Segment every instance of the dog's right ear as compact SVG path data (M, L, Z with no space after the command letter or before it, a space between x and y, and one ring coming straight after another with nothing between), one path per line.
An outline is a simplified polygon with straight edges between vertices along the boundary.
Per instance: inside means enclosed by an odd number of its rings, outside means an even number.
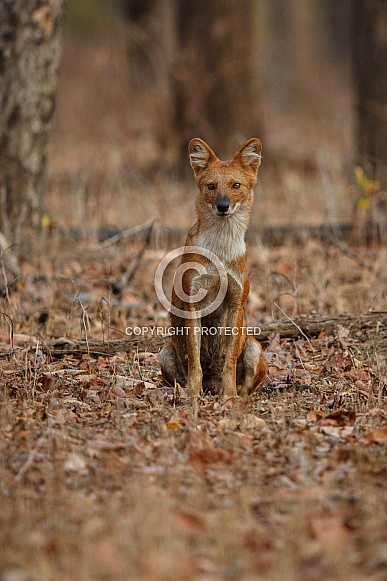
M217 158L215 154L207 144L202 140L198 138L195 138L190 141L189 146L189 153L190 163L193 170L196 175L208 167L209 163L216 160Z

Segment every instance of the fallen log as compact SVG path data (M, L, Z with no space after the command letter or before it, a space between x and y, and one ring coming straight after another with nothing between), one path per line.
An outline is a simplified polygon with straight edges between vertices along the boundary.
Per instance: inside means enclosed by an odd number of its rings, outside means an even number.
M306 225L278 225L265 227L249 226L247 233L247 243L254 244L258 240L270 247L275 247L290 243L297 245L305 244L309 239L315 239L325 243L334 245L338 242L349 244L362 245L373 243L385 243L387 239L387 221L381 218L379 222L369 220L358 226L355 222L336 224ZM147 223L130 229L122 231L117 228L101 227L96 235L100 242L88 250L97 251L125 239L132 243L144 243L148 235L149 223ZM187 229L166 226L158 223L154 229L151 245L171 247L183 245L187 234Z
M261 327L261 334L256 336L261 340L267 340L274 333L279 333L282 338L290 338L295 339L303 335L310 337L316 337L323 332L327 335L333 335L338 325L348 328L351 333L358 331L365 330L375 333L383 331L387 332L387 311L372 311L362 314L354 314L332 315L315 316L305 315L292 319L274 321Z
M314 338L322 334L333 336L338 330L338 326L347 328L351 336L362 341L372 338L373 344L377 350L383 353L387 352L387 311L372 311L361 314L324 315L323 316L305 315L292 319L281 319L261 326L255 335L260 341L267 341L277 332L281 338L296 339L302 337ZM102 341L98 340L80 340L58 339L51 342L46 342L24 345L21 349L30 351L41 352L56 358L61 358L65 356L72 356L77 357L87 354L91 356L111 356L119 352L148 352L157 353L165 342L165 337L155 334L149 333L149 335L129 336L123 340ZM4 350L0 350L0 356L6 356L12 352L11 348ZM356 334L363 335L359 338Z

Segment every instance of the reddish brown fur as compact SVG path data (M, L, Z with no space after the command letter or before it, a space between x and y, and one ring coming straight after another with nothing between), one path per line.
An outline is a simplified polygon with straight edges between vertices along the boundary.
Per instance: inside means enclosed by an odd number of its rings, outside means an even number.
M173 328L187 328L186 335L173 335L172 342L164 347L160 354L161 367L164 378L171 383L175 381L188 385L189 392L194 398L199 395L204 384L209 385L226 397L251 393L266 380L267 364L260 345L255 338L244 333L244 307L250 288L244 239L254 198L253 189L260 163L261 143L258 139L251 139L242 146L231 161L220 161L206 143L199 139L193 139L189 146L190 159L199 190L196 206L197 220L187 236L186 245L202 247L217 255L226 268L228 284L225 298L214 312L198 319L187 319L171 314L171 324ZM220 278L211 269L210 261L201 255L186 252L182 257L181 263L194 262L207 268L206 274L199 276L195 270L186 271L182 280L182 288L187 295L195 295L199 288L207 291L206 301L211 302L219 290ZM195 332L195 328L210 328L235 328L235 335L227 336L219 334L208 336ZM187 312L193 311L199 307L180 299L174 285L172 296L172 305Z

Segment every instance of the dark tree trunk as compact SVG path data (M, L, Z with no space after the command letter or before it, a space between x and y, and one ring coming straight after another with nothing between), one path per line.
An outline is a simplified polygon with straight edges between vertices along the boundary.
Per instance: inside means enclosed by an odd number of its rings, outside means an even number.
M129 45L129 64L131 72L133 94L130 106L133 113L133 129L143 138L146 132L156 138L159 147L158 158L163 168L190 170L187 161L187 145L190 138L199 136L205 139L221 157L230 156L245 139L256 136L261 137L261 128L259 99L254 88L258 62L253 62L253 21L256 8L254 0L121 0L125 13L131 23Z
M349 52L348 49L351 39L351 0L325 0L322 6L326 15L327 31L326 29L327 36L326 40L328 44L328 54L335 60L340 60Z
M386 171L387 161L387 0L353 0L353 66L357 92L357 137L359 162L378 177L382 170Z
M171 72L176 53L175 6L175 0L122 0L124 13L130 24L128 41L129 67L131 91L130 106L132 117L131 127L137 137L141 136L140 141L152 137L158 149L154 153L154 157L158 159L158 165L168 165L168 160L170 156L171 140L173 126Z
M260 135L258 96L253 94L252 85L252 70L257 68L257 63L252 63L252 37L253 3L248 0L178 0L177 22L181 52L174 70L175 94L176 128L182 139L185 159L187 141L193 137L199 136L206 139L219 156L228 156L247 138Z
M44 192L44 185L48 142L53 116L55 101L57 69L58 69L64 0L1 0L0 5L0 185L1 190L0 219L0 228L6 236L13 236L13 231L20 222L36 226L39 222Z

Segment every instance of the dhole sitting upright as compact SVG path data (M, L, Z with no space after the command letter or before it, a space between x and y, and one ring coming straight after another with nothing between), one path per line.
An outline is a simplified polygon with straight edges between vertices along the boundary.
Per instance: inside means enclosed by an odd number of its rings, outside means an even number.
M221 161L203 140L196 138L189 143L189 157L200 192L196 203L197 221L189 232L179 268L176 272L172 293L171 321L172 341L164 346L160 353L161 370L166 381L173 385L175 381L188 386L189 394L196 399L203 387L226 397L249 394L265 381L267 370L267 363L260 344L254 337L245 333L243 309L250 289L247 267L245 236L254 197L253 191L261 158L262 145L259 139L249 139L239 150L231 161ZM214 254L223 263L227 286L223 300L213 311L203 316L202 312L218 295L221 284L221 275L211 259ZM202 311L198 311L198 305L191 302L200 292L206 296L199 304ZM182 273L180 290L177 279L178 271Z

